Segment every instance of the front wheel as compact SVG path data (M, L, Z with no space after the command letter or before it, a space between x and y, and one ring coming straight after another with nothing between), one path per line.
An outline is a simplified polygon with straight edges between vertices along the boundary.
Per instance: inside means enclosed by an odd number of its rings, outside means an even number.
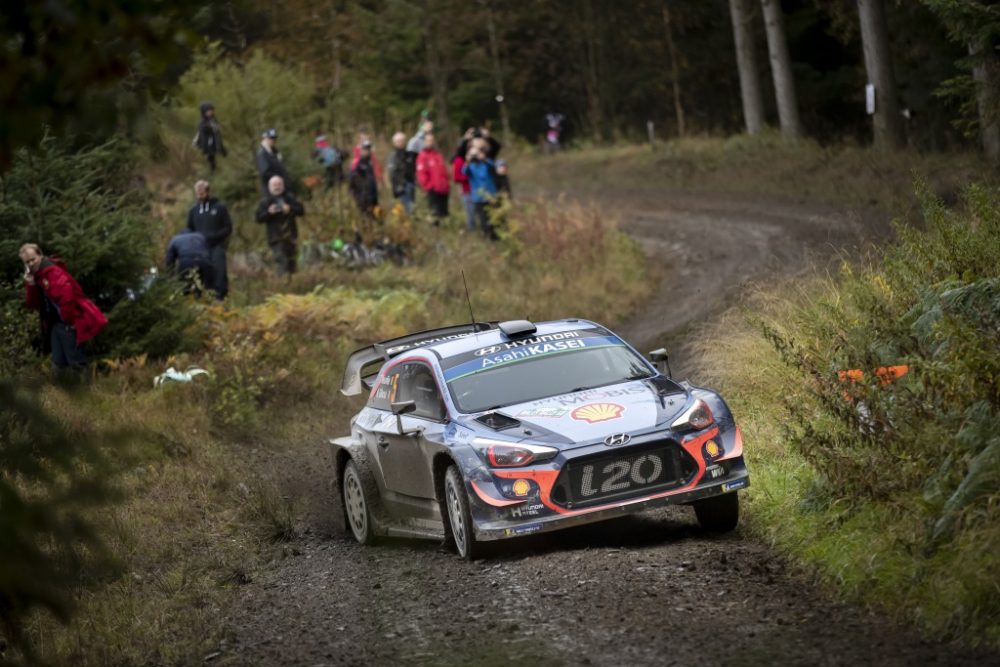
M467 560L471 560L482 557L487 553L486 544L475 539L468 498L462 476L456 465L450 465L446 472L444 483L444 500L448 522L447 533L459 556Z
M344 504L348 525L352 534L359 543L369 545L375 543L375 533L370 509L370 505L360 471L353 460L349 460L345 468L342 485Z
M723 533L732 531L737 527L739 519L739 501L737 493L731 492L697 501L693 503L697 519L702 528L711 532Z

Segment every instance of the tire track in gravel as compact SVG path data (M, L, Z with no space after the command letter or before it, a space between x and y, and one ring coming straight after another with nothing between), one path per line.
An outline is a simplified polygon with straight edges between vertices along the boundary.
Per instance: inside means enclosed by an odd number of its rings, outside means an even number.
M887 665L996 663L999 656L925 641L918 633L858 607L837 602L786 567L767 546L739 533L714 538L700 531L689 507L672 507L604 523L508 541L499 557L466 564L434 543L393 539L367 548L333 532L327 497L331 462L318 436L316 445L289 444L260 463L291 497L303 499L308 509L301 536L241 590L226 623L226 638L213 665L505 665L529 662L553 665L845 665L872 664ZM644 349L677 340L693 324L735 302L746 281L795 272L811 261L826 262L839 251L885 235L887 226L870 217L771 199L617 192L600 203L626 219L625 229L639 240L655 266L658 288L645 309L621 330ZM679 347L674 352L675 367L690 372Z

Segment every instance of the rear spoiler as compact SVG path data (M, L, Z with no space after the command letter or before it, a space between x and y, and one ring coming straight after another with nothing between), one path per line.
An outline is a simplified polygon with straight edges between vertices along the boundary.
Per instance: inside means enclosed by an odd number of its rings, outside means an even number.
M341 387L341 393L346 396L353 396L362 393L363 387L368 386L363 380L363 374L365 370L377 364L379 367L393 357L404 352L426 345L447 340L461 338L468 335L488 331L497 328L497 322L476 322L466 324L456 325L423 331L388 340L355 350L348 358Z

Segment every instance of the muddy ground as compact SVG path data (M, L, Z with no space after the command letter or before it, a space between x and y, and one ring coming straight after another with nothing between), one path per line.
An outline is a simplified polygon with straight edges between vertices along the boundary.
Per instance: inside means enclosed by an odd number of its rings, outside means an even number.
M212 664L267 665L688 665L692 664L735 665L900 665L997 663L998 657L925 641L918 632L863 609L838 602L788 567L765 545L736 532L720 538L701 533L689 507L669 508L612 522L507 542L502 556L468 564L432 542L396 540L365 548L334 532L326 499L331 466L319 442L271 452L263 464L293 497L302 498L308 508L301 535L285 546L278 558L241 589L234 610L226 620L227 638L207 659ZM620 330L644 349L669 344L676 374L698 378L683 352L683 339L697 322L738 300L747 283L801 270L808 262L823 264L889 232L884 217L756 197L621 193L600 203L619 215L653 261L658 288L646 308Z

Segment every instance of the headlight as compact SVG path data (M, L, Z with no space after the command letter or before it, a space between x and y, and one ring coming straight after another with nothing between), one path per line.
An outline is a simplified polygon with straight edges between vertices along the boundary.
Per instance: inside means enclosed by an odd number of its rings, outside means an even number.
M558 454L558 450L551 447L521 443L515 443L485 438L474 438L472 445L492 467L519 467L553 458Z
M703 400L699 399L690 407L677 419L672 424L672 428L691 428L697 430L701 430L712 424L714 420L713 414L707 404Z

